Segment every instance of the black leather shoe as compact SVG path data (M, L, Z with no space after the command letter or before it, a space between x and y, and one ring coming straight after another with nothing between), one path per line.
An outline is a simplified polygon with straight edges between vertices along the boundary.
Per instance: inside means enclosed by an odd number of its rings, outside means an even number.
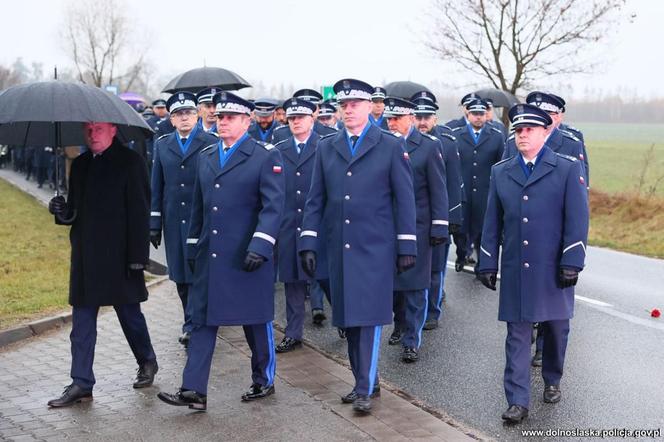
M427 319L423 327L424 330L432 330L438 328L438 320L433 319L429 319L428 321Z
M404 362L409 363L413 363L415 362L420 358L416 349L411 347L404 347L403 352L401 359Z
M327 320L326 319L326 315L325 315L323 310L321 309L313 309L312 312L313 325L322 325L323 321Z
M353 411L364 414L369 413L372 407L371 400L370 396L366 395L358 395L353 404Z
M341 328L337 328L338 334L341 340L342 339L346 339L346 333L345 329Z
M264 398L275 393L274 385L267 386L263 386L259 384L252 384L249 391L248 391L242 395L242 401L250 401Z
M525 408L519 405L512 405L502 414L502 418L506 423L513 424L519 423L523 420L528 417L528 409Z
M536 351L532 359L531 364L534 367L541 367L542 365L542 351Z
M344 403L348 403L346 404L352 403L356 400L358 396L357 392L354 390L348 394L344 396L342 396L341 401ZM372 398L380 397L380 386L376 385L373 390L372 394L369 396Z
M546 403L558 403L561 399L561 391L558 385L546 385L543 394L543 401Z
M462 261L458 260L456 261L455 262L455 271L458 272L459 272L463 271L465 263L465 261Z
M187 406L191 409L199 411L205 411L207 408L207 396L203 395L191 390L180 389L174 394L172 394L161 392L157 395L160 400L170 405L177 406Z
M394 329L392 333L389 338L388 343L390 345L397 345L401 340L401 333L398 329Z
M302 341L298 340L288 337L284 337L280 344L279 343L274 350L278 353L284 353L289 352L295 349L295 348L302 347Z
M71 406L76 403L83 402L88 402L93 400L92 391L86 390L75 384L68 385L62 394L59 398L48 401L47 405L54 408Z
M473 265L477 263L477 262L472 255L467 257L466 256L465 263L468 265Z
M178 338L178 342L186 348L190 347L189 346L191 336L189 332L185 332Z
M151 386L153 384L154 378L158 370L158 365L156 360L152 360L144 363L139 366L134 384L133 385L134 388L143 388Z

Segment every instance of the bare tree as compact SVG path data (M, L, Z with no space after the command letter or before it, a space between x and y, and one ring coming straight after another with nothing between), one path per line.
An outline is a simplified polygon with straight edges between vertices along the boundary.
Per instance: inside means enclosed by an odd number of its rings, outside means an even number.
M433 23L424 43L440 59L457 64L467 71L488 82L496 88L517 94L537 80L548 76L588 72L594 64L592 54L588 54L595 43L606 37L626 0L434 0L432 15Z

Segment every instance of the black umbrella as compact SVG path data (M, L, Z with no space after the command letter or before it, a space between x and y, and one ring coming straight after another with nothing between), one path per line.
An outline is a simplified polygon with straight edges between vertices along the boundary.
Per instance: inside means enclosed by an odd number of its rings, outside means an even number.
M172 93L179 91L197 92L208 87L216 87L225 90L237 90L251 86L247 81L237 74L229 70L215 67L204 67L190 70L179 75L174 78L164 87L163 92Z
M519 103L519 101L514 95L509 92L498 89L484 89L473 92L478 95L484 99L492 99L494 107L501 107L510 108L514 105Z
M397 81L389 83L385 87L388 96L392 96L402 98L408 100L414 95L419 92L425 91L432 92L428 88L423 85L410 81Z
M0 143L18 146L38 145L60 148L64 146L85 144L83 122L106 122L115 124L118 129L116 137L122 142L145 139L154 133L142 117L120 98L94 86L57 81L52 81L23 84L9 88L0 94ZM60 178L56 176L56 184ZM56 164L56 174L59 169Z

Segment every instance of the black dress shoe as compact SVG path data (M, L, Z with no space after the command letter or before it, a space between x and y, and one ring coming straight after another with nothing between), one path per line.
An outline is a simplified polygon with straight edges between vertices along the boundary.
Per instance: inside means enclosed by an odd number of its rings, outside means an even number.
M348 403L346 404L353 403L358 397L358 393L354 390L348 394L344 396L342 396L341 401L344 403ZM380 386L376 385L373 390L372 394L369 396L372 398L380 397Z
M423 327L424 330L432 330L438 328L438 320L433 319L429 319L428 321L427 319Z
M92 391L84 389L76 384L72 384L67 386L62 394L59 398L48 401L47 405L54 408L71 406L75 403L93 401Z
M463 271L465 263L465 261L462 261L458 260L456 261L455 262L455 271L458 272L459 272Z
M369 413L372 407L371 400L370 396L366 395L358 395L353 404L353 411L364 414Z
M508 423L512 424L519 423L528 416L528 409L525 408L519 405L511 405L502 415L502 419Z
M465 263L468 265L473 265L477 263L477 262L472 255L467 257L466 256Z
M191 336L189 332L185 332L178 338L178 342L186 348L188 348L190 341Z
M397 329L395 328L389 338L388 343L390 345L397 345L401 340L401 332Z
M187 406L191 409L199 411L205 411L207 408L207 396L203 395L191 390L180 389L174 394L172 394L161 392L157 395L160 400L170 405L179 406Z
M542 365L542 351L536 351L532 359L531 364L534 367L541 367Z
M249 391L248 391L242 395L242 401L250 401L264 398L275 393L274 385L267 386L263 386L259 384L252 384Z
M561 391L558 385L546 385L543 394L543 401L546 403L558 403L561 399Z
M288 337L284 337L280 344L279 343L274 350L278 353L284 353L289 352L295 349L295 348L302 347L302 341L298 340Z
M322 325L323 321L327 320L326 319L326 315L325 315L323 310L321 309L313 309L312 312L313 325Z
M156 360L152 360L144 363L140 365L137 374L133 387L138 389L148 387L152 385L156 374L158 371L158 365Z
M340 339L346 339L346 333L345 329L341 328L337 328L338 334Z
M404 362L409 363L413 363L415 362L420 358L416 349L411 347L404 347L402 356L401 360Z

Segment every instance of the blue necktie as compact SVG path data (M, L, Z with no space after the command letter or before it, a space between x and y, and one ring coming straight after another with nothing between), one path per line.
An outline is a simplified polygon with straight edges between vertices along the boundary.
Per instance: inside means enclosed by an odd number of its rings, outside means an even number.
M298 144L297 145L298 155L300 155L302 153L306 146L305 143L300 143Z
M532 173L534 168L534 164L532 162L528 162L526 165L528 169L529 173L528 172L529 177Z

